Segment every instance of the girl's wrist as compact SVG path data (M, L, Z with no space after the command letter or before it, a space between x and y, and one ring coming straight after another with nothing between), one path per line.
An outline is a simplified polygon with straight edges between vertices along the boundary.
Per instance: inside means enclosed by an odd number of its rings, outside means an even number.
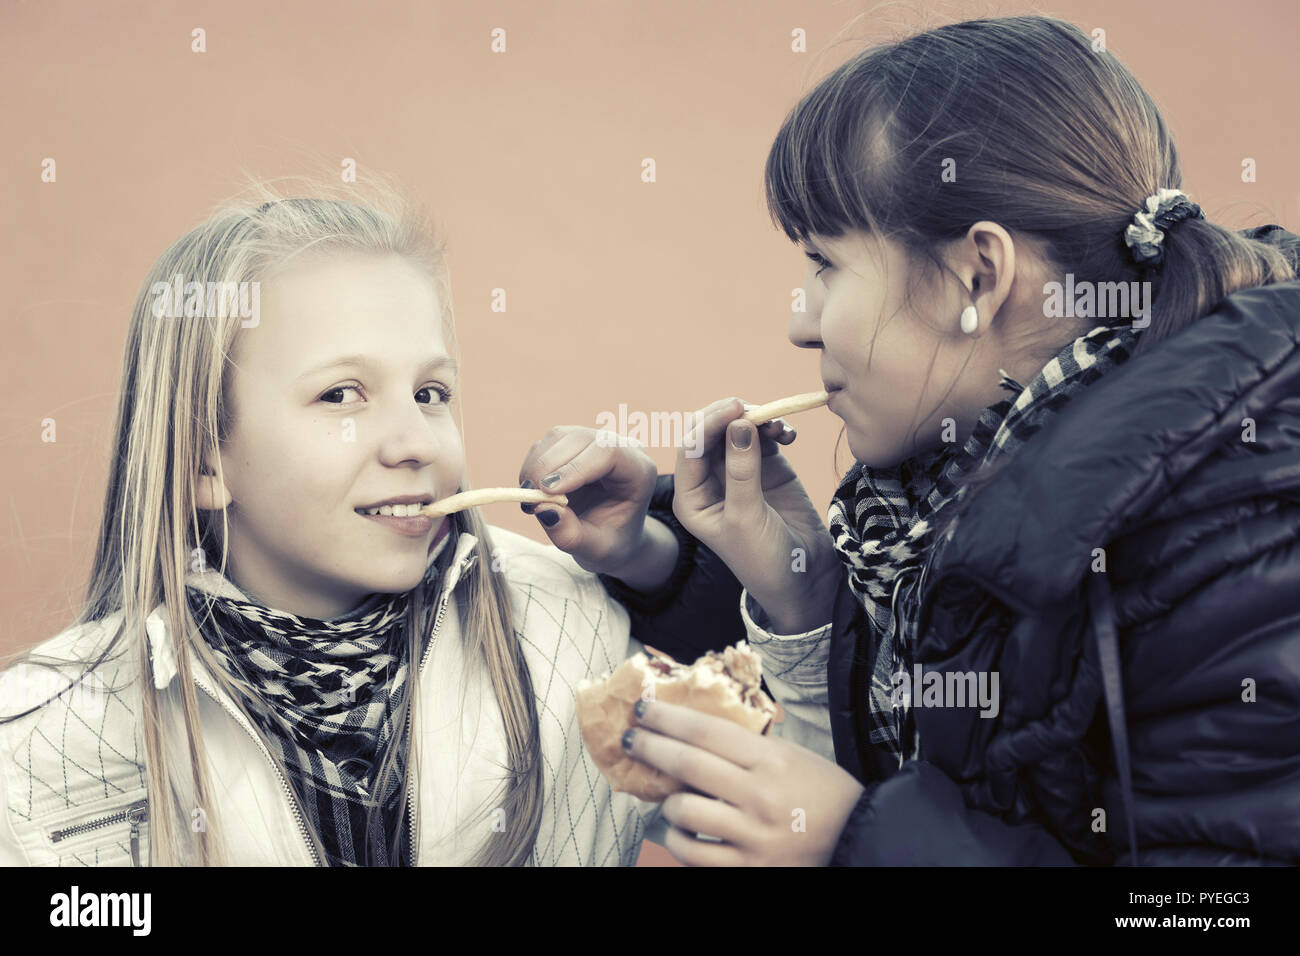
M778 635L791 635L802 634L816 629L831 621L830 615L824 617L804 612L800 609L794 609L794 613L786 614L773 612L763 607L773 628L772 633Z
M772 604L768 605L756 594L749 592L772 625L772 633L783 634L812 632L830 622L835 612L835 595L840 583L839 579L840 571L838 566L820 577L813 588L787 600L772 599Z
M651 593L660 589L670 580L677 562L679 547L676 536L665 524L652 516L647 516L644 522L640 541L631 550L627 558L614 567L601 569L600 573L617 579L633 590L644 593Z

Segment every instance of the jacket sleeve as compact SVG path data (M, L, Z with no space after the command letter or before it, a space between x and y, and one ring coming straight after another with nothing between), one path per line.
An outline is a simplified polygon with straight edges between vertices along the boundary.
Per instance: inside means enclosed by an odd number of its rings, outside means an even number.
M739 613L741 585L723 561L681 526L672 511L673 474L659 475L648 514L666 523L678 541L678 558L669 580L655 593L640 593L608 574L599 576L607 592L626 608L630 618L632 634L642 642L684 661L692 661L709 650L719 650L746 638L746 630Z
M828 699L828 663L832 625L830 621L818 628L797 635L777 635L770 630L771 623L761 606L742 590L740 613L746 629L748 642L761 657L765 684L773 697L779 700L784 711L784 719L773 728L773 734L812 751L833 762L835 758Z
M987 813L967 808L955 783L931 763L912 761L887 780L869 785L855 805L829 864L835 866L994 866L1075 865L1069 853L1039 825L1031 824L1012 826Z

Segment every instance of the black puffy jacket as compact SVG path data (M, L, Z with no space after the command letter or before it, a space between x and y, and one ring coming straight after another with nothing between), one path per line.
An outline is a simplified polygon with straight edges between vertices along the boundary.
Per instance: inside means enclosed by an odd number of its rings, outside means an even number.
M835 758L866 786L834 852L833 864L1051 864L1132 862L1131 838L1140 864L1300 863L1300 284L1298 280L1237 292L1210 314L1092 384L1026 444L971 501L951 540L935 548L926 567L914 664L925 672L998 674L999 712L985 718L978 707L914 707L923 759L903 766L868 743L864 702L875 653L862 610L845 583L836 601L828 678ZM1248 231L1300 259L1300 239L1274 226ZM693 613L680 599L667 602L684 621ZM696 608L714 597L696 590ZM654 614L641 631L654 633ZM725 624L727 637L744 630Z
M939 863L1132 862L1130 840L1136 837L1138 864L1300 863L1300 280L1231 294L1214 312L1111 372L1078 396L973 499L949 543L935 548L926 571L914 663L925 671L999 673L1000 712L990 719L972 707L920 707L913 710L924 762L900 771L864 744L858 700L873 657L851 596L838 603L832 653L831 705L837 759L869 785L837 847L836 863L917 861ZM1250 234L1278 243L1296 259L1297 238L1273 226Z

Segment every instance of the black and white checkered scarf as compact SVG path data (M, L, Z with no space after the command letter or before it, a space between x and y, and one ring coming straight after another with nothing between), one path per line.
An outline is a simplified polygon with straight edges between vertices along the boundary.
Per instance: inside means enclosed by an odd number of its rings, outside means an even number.
M366 798L387 746L395 747L395 773L391 774L369 839L372 846L385 847L405 816L405 728L395 728L393 718L406 693L410 666L407 656L406 617L413 590L397 594L374 593L349 613L325 621L272 609L253 599L241 600L208 592L188 584L186 599L205 639L229 673L251 682L260 693L249 709L270 746L290 772L297 797L324 846L328 866L365 866ZM425 576L417 587L425 591L425 609L432 608L447 557L455 552L454 533L448 533L431 553ZM401 840L401 865L410 865L408 840Z
M911 717L910 695L902 693L902 674L911 674L911 655L922 597L918 584L933 541L933 517L942 507L964 496L963 479L1021 446L1078 392L1130 357L1138 333L1130 327L1097 327L1062 348L1025 387L1002 373L1001 386L1012 394L983 410L970 438L961 448L952 443L888 469L868 467L859 462L846 475L833 497L828 519L837 552L847 568L850 587L866 611L877 653L868 699L872 744L886 749L900 761L919 757L919 743Z

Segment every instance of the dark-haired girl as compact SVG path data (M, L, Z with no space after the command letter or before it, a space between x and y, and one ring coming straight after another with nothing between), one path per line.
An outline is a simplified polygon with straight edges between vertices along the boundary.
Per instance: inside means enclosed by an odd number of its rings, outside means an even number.
M677 460L674 511L683 526L724 559L745 587L740 608L752 644L800 662L768 673L816 712L801 738L765 739L684 709L650 701L626 744L633 755L683 779L696 791L667 799L668 847L683 863L1152 864L1300 862L1300 288L1296 237L1274 225L1239 233L1209 220L1184 192L1178 156L1162 115L1128 70L1072 24L1028 15L955 23L860 53L828 76L791 111L767 156L766 196L775 221L807 256L807 310L790 317L790 342L820 352L822 376L855 458L823 522L778 447L792 438L756 434L735 398L704 408L694 444L708 453ZM576 468L551 490L581 486Z

